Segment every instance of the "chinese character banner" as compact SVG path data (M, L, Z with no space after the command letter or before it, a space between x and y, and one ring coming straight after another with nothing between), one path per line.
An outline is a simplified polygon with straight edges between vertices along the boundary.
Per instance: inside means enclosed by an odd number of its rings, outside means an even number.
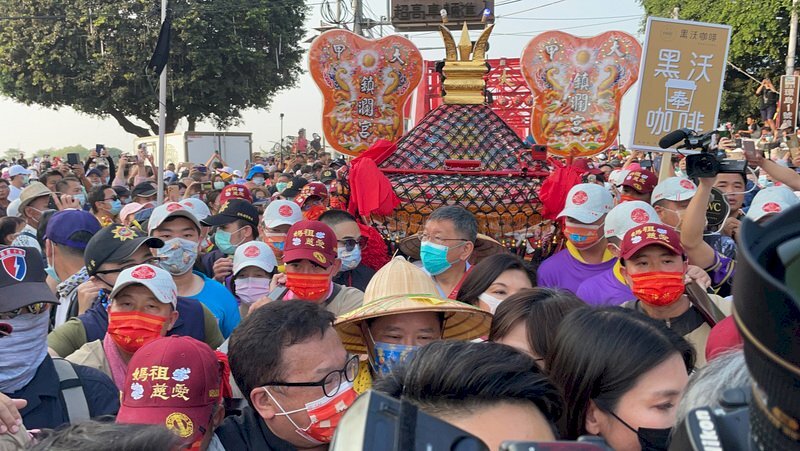
M624 32L612 31L590 38L580 38L560 31L551 31L540 34L530 41L523 51L521 61L523 73L535 97L532 113L531 132L537 143L548 145L548 152L567 157L582 157L594 155L610 147L618 136L620 106L623 95L637 79L642 47L634 37Z
M730 26L657 18L648 18L635 119L632 148L639 150L662 150L657 146L660 138L676 129L687 128L698 132L707 131L716 128L725 70L730 32Z
M400 36L391 36L376 40L368 40L346 30L330 30L314 40L309 52L309 63L311 75L323 94L323 129L328 143L338 151L354 156L358 155L379 139L396 141L403 135L403 106L421 79L423 70L422 55L412 42Z

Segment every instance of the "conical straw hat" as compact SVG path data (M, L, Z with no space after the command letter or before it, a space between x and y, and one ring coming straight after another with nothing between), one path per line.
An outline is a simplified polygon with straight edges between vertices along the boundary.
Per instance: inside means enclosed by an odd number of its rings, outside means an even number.
M395 257L375 273L365 289L363 300L363 306L375 300L396 295L423 294L437 297L438 290L431 277L419 268L401 257Z
M360 323L365 320L390 315L423 312L444 313L443 339L469 340L487 335L491 324L491 314L476 307L457 301L438 297L436 287L431 278L420 269L400 257L395 257L375 274L366 288L362 307L340 316L334 325L346 349L350 352L362 354L367 353L366 342L361 332Z

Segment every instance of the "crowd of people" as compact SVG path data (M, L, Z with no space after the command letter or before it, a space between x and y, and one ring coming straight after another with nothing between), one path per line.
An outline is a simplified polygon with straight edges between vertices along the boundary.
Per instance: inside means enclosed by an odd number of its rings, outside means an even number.
M730 315L738 229L743 220L768 222L799 201L800 177L783 155L749 155L746 170L691 180L681 157L649 159L640 153L606 153L573 162L583 180L570 188L557 219L564 247L538 264L497 246L479 256L475 251L485 239L472 212L454 204L432 210L416 236L415 255L391 256L379 232L346 209L346 162L322 151L316 159L301 153L284 162L257 156L247 168L229 168L217 154L204 164L168 164L162 181L144 148L116 160L100 149L78 164L49 158L3 162L0 201L0 449L74 449L327 450L346 411L362 393L372 389L410 402L426 413L475 435L494 451L506 440L549 441L596 435L618 450L665 450L672 430L689 409L718 401L708 395L748 381L738 333ZM722 190L731 212L717 231L707 228L706 213L712 188ZM718 143L729 159L745 157L732 138ZM158 185L163 184L164 202L157 203Z

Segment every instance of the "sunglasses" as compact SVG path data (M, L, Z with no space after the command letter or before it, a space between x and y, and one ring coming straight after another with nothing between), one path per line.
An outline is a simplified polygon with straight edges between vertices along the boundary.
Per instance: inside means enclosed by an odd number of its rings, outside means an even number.
M47 303L45 302L40 302L24 306L8 312L0 312L0 320L12 319L20 315L29 313L32 314L37 315L45 311L46 311Z
M344 247L347 252L352 252L357 244L362 250L366 247L368 240L367 236L362 236L357 239L350 238L338 241L339 245Z

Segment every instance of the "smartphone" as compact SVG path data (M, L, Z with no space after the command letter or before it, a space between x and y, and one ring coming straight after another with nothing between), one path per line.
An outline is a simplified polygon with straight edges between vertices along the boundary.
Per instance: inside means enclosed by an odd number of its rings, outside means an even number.
M104 144L96 144L96 146L95 150L97 154L100 154L101 152L104 148Z
M201 191L207 192L213 190L213 183L211 182L202 182L200 187Z
M752 158L756 156L756 149L755 140L751 139L742 139L742 148L744 152L746 157Z
M79 164L79 154L77 153L68 153L67 156L67 162L70 166L71 165Z
M644 160L640 162L640 165L643 170L644 169L650 170L653 166L653 164L652 160Z
M288 288L284 286L280 285L279 284L276 288L271 291L268 295L268 297L274 301L279 301L283 300L284 297L288 291Z
M735 144L736 148L742 148L742 138L735 138Z

